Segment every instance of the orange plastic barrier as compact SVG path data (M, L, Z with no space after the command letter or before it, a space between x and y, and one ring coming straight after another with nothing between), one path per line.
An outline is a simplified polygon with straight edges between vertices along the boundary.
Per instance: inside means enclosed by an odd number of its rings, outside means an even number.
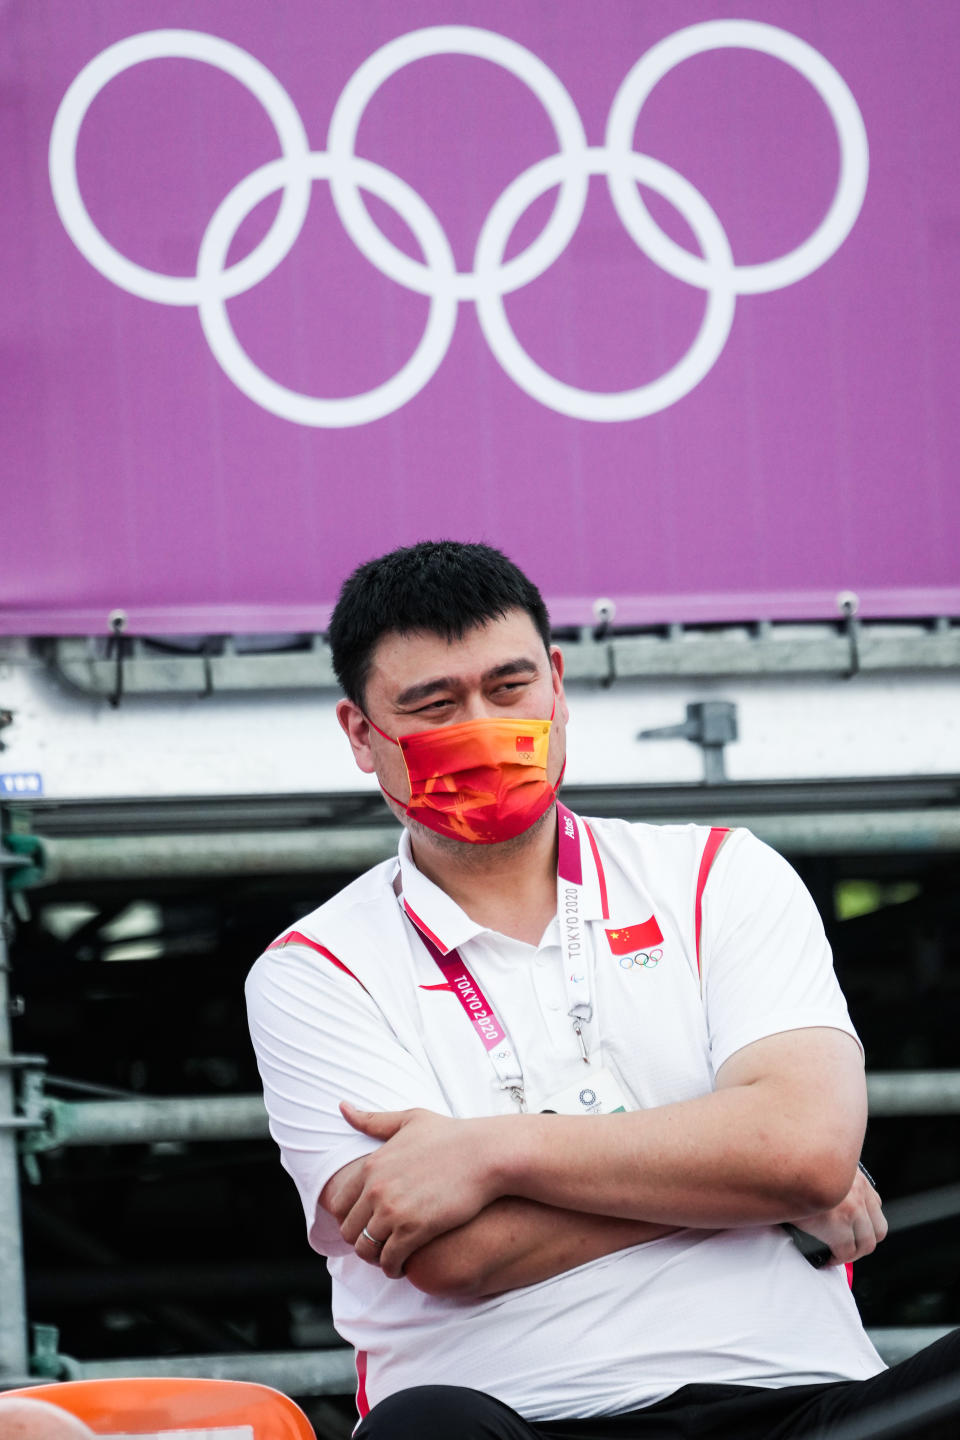
M82 1420L97 1435L157 1435L167 1431L199 1431L248 1427L253 1440L316 1440L315 1432L301 1409L285 1395L264 1385L239 1381L187 1378L121 1378L71 1381L5 1392L9 1396L29 1397L55 1405Z

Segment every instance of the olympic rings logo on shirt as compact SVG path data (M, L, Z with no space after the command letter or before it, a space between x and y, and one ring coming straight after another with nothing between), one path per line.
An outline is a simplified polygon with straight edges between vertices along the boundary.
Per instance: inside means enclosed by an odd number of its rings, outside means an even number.
M325 151L311 151L303 123L288 93L262 62L229 41L198 31L169 29L137 34L107 47L75 77L57 110L50 141L50 179L55 206L72 241L93 267L119 287L153 303L195 307L214 357L232 382L257 405L290 422L313 427L347 427L367 424L400 409L419 393L438 370L451 343L461 302L474 303L487 345L508 376L534 400L563 415L596 422L621 422L649 416L678 402L700 383L718 359L730 334L737 295L766 293L794 284L823 265L844 242L859 215L868 180L868 143L861 112L843 78L817 50L788 31L752 20L715 20L688 26L661 40L637 60L613 97L602 147L589 146L577 107L556 74L530 50L497 32L461 25L428 27L404 35L379 48L353 73L334 106ZM238 80L262 104L277 134L282 156L246 175L218 205L200 242L196 276L175 277L142 267L116 250L93 224L80 192L75 160L80 131L90 105L106 84L133 66L157 58L188 58L209 64ZM806 240L788 253L760 263L737 265L719 218L699 191L673 168L631 147L642 106L658 82L685 58L726 47L758 51L788 64L809 82L829 110L839 145L839 176L828 211ZM313 181L327 180L339 219L357 248L383 275L429 299L426 327L412 355L391 379L362 394L332 399L296 393L265 374L242 349L229 320L226 302L265 279L289 253L305 223ZM382 85L403 67L424 57L455 54L482 58L500 66L527 85L544 107L556 136L557 152L518 175L496 199L479 232L472 271L457 271L450 242L431 208L403 179L355 152L356 136L367 105ZM686 354L661 377L631 389L603 393L577 388L552 376L526 353L508 322L503 298L539 278L562 254L579 225L592 175L605 175L614 209L636 246L661 269L707 295L700 329ZM246 257L228 266L227 255L240 224L263 199L279 191L283 198L267 234ZM422 261L404 254L376 227L360 192L377 195L403 219L421 248ZM677 209L697 239L699 255L668 238L644 205L638 184L659 193ZM505 260L509 239L528 206L551 189L560 190L552 214L540 234L521 253Z
M662 949L658 948L647 952L639 952L633 955L625 955L619 958L620 969L630 970L636 966L651 969L656 967L663 955Z

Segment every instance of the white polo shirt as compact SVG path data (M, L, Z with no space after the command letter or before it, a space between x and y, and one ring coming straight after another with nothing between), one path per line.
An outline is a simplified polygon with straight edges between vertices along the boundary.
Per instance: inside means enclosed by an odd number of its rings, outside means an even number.
M256 962L247 983L248 1012L273 1136L302 1198L311 1246L329 1258L335 1326L357 1350L361 1412L396 1390L427 1383L462 1384L493 1394L533 1421L619 1413L657 1401L687 1383L794 1384L867 1377L884 1368L863 1329L842 1268L814 1270L778 1226L719 1231L685 1230L602 1258L538 1284L477 1301L433 1298L359 1260L316 1201L329 1177L378 1144L350 1129L337 1108L343 1098L369 1111L424 1107L458 1117L516 1113L471 1022L402 906L404 900L444 952L456 948L517 1050L530 1110L586 1072L570 1018L557 919L535 947L483 928L416 869L405 832L396 859L380 864L307 917ZM583 1030L592 1063L609 1067L635 1109L663 1105L708 1093L723 1062L747 1044L777 1032L820 1025L853 1032L817 911L791 866L747 831L733 831L715 859L702 899L701 983L695 943L695 895L707 829L598 820L580 825L585 947L593 1016ZM639 927L662 938L652 947L621 955L616 934Z

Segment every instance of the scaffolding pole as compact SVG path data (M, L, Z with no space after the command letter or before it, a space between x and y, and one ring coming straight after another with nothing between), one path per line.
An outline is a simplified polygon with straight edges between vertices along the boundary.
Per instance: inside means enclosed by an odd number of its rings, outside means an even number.
M267 1116L260 1095L65 1102L47 1097L42 1104L43 1127L24 1131L21 1146L26 1151L35 1152L70 1147L177 1142L261 1140L269 1135ZM902 1072L871 1072L867 1077L869 1112L872 1118L960 1113L960 1071L906 1071Z
M66 885L96 881L127 882L289 874L358 873L395 854L400 829L394 824L297 829L69 837L35 835L29 838L34 866L18 881L19 886ZM722 792L713 795L713 822L748 828L773 847L789 855L878 854L903 851L934 853L960 851L960 809L954 807L791 814L725 813ZM21 848L27 838L14 837Z
M120 1376L169 1376L251 1381L266 1385L298 1398L350 1393L357 1386L357 1374L353 1348L340 1347L318 1351L265 1352L193 1356L182 1355L160 1358L115 1359L96 1361L69 1361L70 1377L77 1379L96 1379Z
M15 1063L11 1044L9 967L6 927L5 891L5 867L0 863L0 1379L9 1376L24 1377L28 1370L27 1332L23 1253L19 1187L18 1138L19 1125L15 1101Z
M933 1071L871 1072L867 1077L870 1116L897 1117L911 1115L940 1115L960 1113L960 1071Z
M25 1133L22 1143L24 1150L35 1152L64 1147L262 1139L269 1135L266 1112L260 1095L65 1102L47 1098L43 1108L44 1128Z
M220 877L359 872L396 853L400 826L387 824L375 826L196 834L89 836L81 838L39 837L37 884L68 884L93 881L194 880Z

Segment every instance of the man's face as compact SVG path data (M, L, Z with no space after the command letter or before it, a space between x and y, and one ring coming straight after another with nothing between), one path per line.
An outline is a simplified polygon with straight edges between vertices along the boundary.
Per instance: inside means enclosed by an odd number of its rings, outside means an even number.
M568 714L562 683L562 656L556 648L548 655L534 623L525 611L517 610L469 630L460 640L448 641L432 633L387 634L380 640L373 654L365 695L366 714L388 735L395 737L486 717L548 719L556 704L550 739L547 773L551 784L558 782L565 755L565 726ZM358 706L344 699L337 708L341 724L348 735L360 770L376 774L383 789L405 802L409 799L409 785L401 750L371 729ZM403 807L390 805L402 819Z

